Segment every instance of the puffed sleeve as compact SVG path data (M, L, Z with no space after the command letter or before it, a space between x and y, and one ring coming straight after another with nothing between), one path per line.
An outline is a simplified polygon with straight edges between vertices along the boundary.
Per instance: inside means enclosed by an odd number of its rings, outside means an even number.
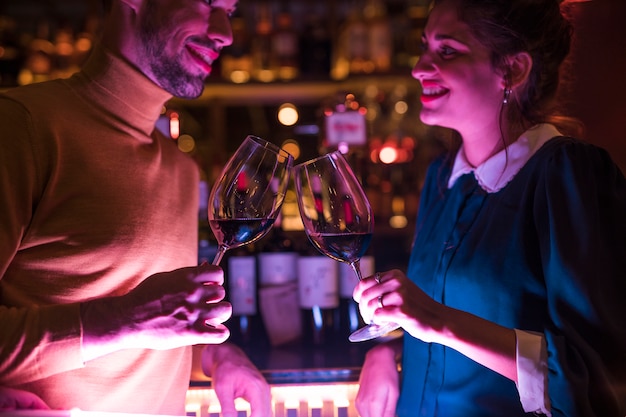
M542 175L537 191L534 210L548 297L548 311L551 321L545 330L548 358L548 386L553 416L622 417L626 414L626 182L623 175L604 150L592 145L565 139L543 166Z
M34 127L27 110L17 102L0 96L0 374L0 385L15 385L83 366L80 355L81 331L79 306L75 304L56 306L6 306L2 292L2 279L16 254L23 236L26 231L39 197L44 190L45 151L35 140Z

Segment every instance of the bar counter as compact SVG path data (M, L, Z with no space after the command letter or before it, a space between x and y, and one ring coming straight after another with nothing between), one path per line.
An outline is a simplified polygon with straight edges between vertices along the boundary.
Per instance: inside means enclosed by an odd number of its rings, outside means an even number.
M255 365L259 368L271 387L274 417L359 417L353 403L358 389L360 369L367 351L380 341L352 343L345 336L320 345L297 343L291 345L272 347L264 343L240 345ZM194 361L189 389L187 395L187 415L195 417L220 417L220 408L211 386L210 379L203 374L199 360L200 355L194 355ZM250 412L249 405L244 401L236 401L239 417L248 417ZM396 333L390 337L396 337L401 333Z

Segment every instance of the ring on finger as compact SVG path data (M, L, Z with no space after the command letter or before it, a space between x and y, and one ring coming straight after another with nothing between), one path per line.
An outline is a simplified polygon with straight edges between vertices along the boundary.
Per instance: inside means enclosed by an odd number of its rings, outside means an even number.
M378 296L377 300L378 302L378 306L379 308L383 308L385 307L383 303L383 299L384 295L383 293L382 295Z

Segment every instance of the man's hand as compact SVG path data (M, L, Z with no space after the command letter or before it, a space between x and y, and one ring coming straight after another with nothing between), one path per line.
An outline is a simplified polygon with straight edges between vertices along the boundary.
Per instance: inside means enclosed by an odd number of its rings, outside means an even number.
M399 375L396 364L396 357L401 346L400 342L396 340L385 344L380 344L374 347L367 353L365 361L360 374L359 383L359 389L355 401L355 405L359 413L363 417L395 417L396 404L399 396Z
M215 344L224 342L229 337L229 331L222 323L232 315L232 307L229 302L222 301L225 295L223 269L212 265L183 268L150 276L126 295L92 300L81 304L81 315L83 326L83 360L87 361L121 349L142 348L162 350L198 344Z
M272 415L271 408L271 397L270 388L267 382L256 367L252 363L241 349L231 344L226 344L206 346L202 353L202 368L205 374L212 378L212 384L221 406L223 417L236 417L235 398L242 398L250 404L251 410L251 417L267 417Z
M38 396L30 392L14 389L12 388L0 387L0 411L17 410L35 410L33 409L45 410L49 409L46 403Z

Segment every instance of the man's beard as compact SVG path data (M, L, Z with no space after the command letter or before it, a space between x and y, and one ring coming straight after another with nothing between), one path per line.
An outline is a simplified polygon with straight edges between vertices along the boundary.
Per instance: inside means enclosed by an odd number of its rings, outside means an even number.
M150 55L155 58L150 62L150 67L155 77L158 84L165 90L174 96L187 99L195 98L199 97L203 90L204 86L203 78L198 76L194 76L185 71L178 58L172 58L164 56L160 53L155 55Z
M157 84L175 97L190 99L199 97L203 90L204 86L204 77L191 74L183 67L181 55L182 51L177 55L173 56L168 56L161 47L167 44L169 30L165 22L156 22L153 17L156 15L152 9L152 2L148 2L145 17L141 22L140 35L143 45L143 51L144 57L150 68ZM162 39L161 34L165 35Z

